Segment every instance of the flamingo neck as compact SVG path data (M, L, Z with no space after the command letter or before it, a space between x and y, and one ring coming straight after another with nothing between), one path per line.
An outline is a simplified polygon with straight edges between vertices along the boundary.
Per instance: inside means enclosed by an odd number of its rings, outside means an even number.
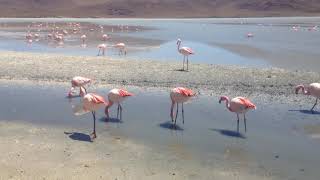
M177 48L178 52L180 50L181 42L178 42Z
M306 95L310 94L309 93L307 89L302 85L300 85L296 88L296 92L297 94L300 90L301 89L303 94Z

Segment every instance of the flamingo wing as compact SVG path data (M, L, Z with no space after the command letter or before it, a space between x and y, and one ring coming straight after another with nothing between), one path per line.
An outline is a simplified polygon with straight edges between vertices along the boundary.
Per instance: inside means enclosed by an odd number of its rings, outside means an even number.
M183 47L180 49L182 49L190 54L194 54L194 52L191 48L187 47Z
M120 91L118 91L120 96L125 97L129 96L133 96L133 94L125 90L121 89L118 90Z
M238 97L238 98L243 105L247 108L251 108L256 109L256 107L249 99L242 97Z
M92 99L93 102L99 104L106 104L106 102L103 97L96 94L91 93Z
M194 96L195 93L190 89L180 87L178 88L179 92L180 93L186 96Z

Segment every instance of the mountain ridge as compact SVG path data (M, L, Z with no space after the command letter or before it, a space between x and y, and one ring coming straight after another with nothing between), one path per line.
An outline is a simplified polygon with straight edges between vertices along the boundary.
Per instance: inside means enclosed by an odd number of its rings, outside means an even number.
M93 0L89 1L85 0L7 0L0 0L0 17L123 17L128 18L132 17L153 18L157 17L162 18L167 18L171 17L176 18L197 17L251 17L274 16L320 16L320 0Z

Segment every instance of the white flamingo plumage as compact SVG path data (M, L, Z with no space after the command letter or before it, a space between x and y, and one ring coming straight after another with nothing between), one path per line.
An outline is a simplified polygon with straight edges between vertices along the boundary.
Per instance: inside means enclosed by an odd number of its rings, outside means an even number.
M310 111L313 113L314 113L314 109L318 102L318 100L320 97L320 83L312 83L307 86L301 85L296 86L295 89L295 93L298 94L301 89L303 91L301 92L305 95L310 95L316 98L316 102L315 103L311 109Z
M179 53L183 55L183 69L181 70L184 70L185 59L186 61L187 59L187 69L185 70L188 70L189 59L188 61L188 59L189 55L193 55L194 53L194 52L191 48L187 47L181 47L182 40L180 39L178 39L177 42L177 48Z

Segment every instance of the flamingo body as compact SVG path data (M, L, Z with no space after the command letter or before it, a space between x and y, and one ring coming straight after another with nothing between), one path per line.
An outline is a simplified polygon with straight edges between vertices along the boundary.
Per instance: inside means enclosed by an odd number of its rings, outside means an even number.
M190 100L196 94L190 89L189 89L182 87L179 87L172 89L170 93L170 97L172 102L171 106L170 115L172 122L174 122L174 125L176 125L176 121L178 116L179 102L182 106L182 114L183 124L184 122L184 103ZM176 104L177 104L177 108L175 118L174 117L174 109Z
M104 54L105 56L105 51L107 47L107 45L103 43L104 44L99 44L98 47L99 51L98 52L98 57L100 54L101 51L103 56Z
M184 70L184 65L186 60L187 62L187 69L185 70L189 70L188 69L189 60L188 59L189 55L193 55L194 53L194 52L191 48L187 47L181 47L181 41L182 43L181 39L178 39L177 42L177 48L179 53L183 55L183 69L181 70Z
M107 107L106 105L105 113L107 117L108 120L109 118L109 109L114 103L118 104L117 113L117 119L119 115L120 112L120 120L122 117L122 109L121 102L122 102L128 97L133 96L133 94L123 89L113 89L109 91L108 96L108 102L109 100Z
M236 97L230 100L227 96L221 96L219 102L220 104L222 101L226 101L226 108L230 111L236 113L237 117L237 130L239 133L239 114L243 114L244 119L245 131L247 131L246 120L246 115L245 117L246 112L247 112L252 109L256 109L256 105L254 104L248 99L244 97Z
M88 93L90 94L86 94L83 98L83 109L86 111L91 111L91 112L93 116L93 120L94 122L93 127L93 131L91 135L92 140L93 139L97 137L96 134L96 120L95 111L107 105L108 104L104 99L103 97L93 93Z
M296 86L295 91L297 95L301 89L303 91L301 92L305 95L310 95L316 98L316 102L315 103L311 109L310 111L313 113L314 113L313 109L314 109L318 102L318 100L320 97L320 83L312 83L307 86L301 85Z

